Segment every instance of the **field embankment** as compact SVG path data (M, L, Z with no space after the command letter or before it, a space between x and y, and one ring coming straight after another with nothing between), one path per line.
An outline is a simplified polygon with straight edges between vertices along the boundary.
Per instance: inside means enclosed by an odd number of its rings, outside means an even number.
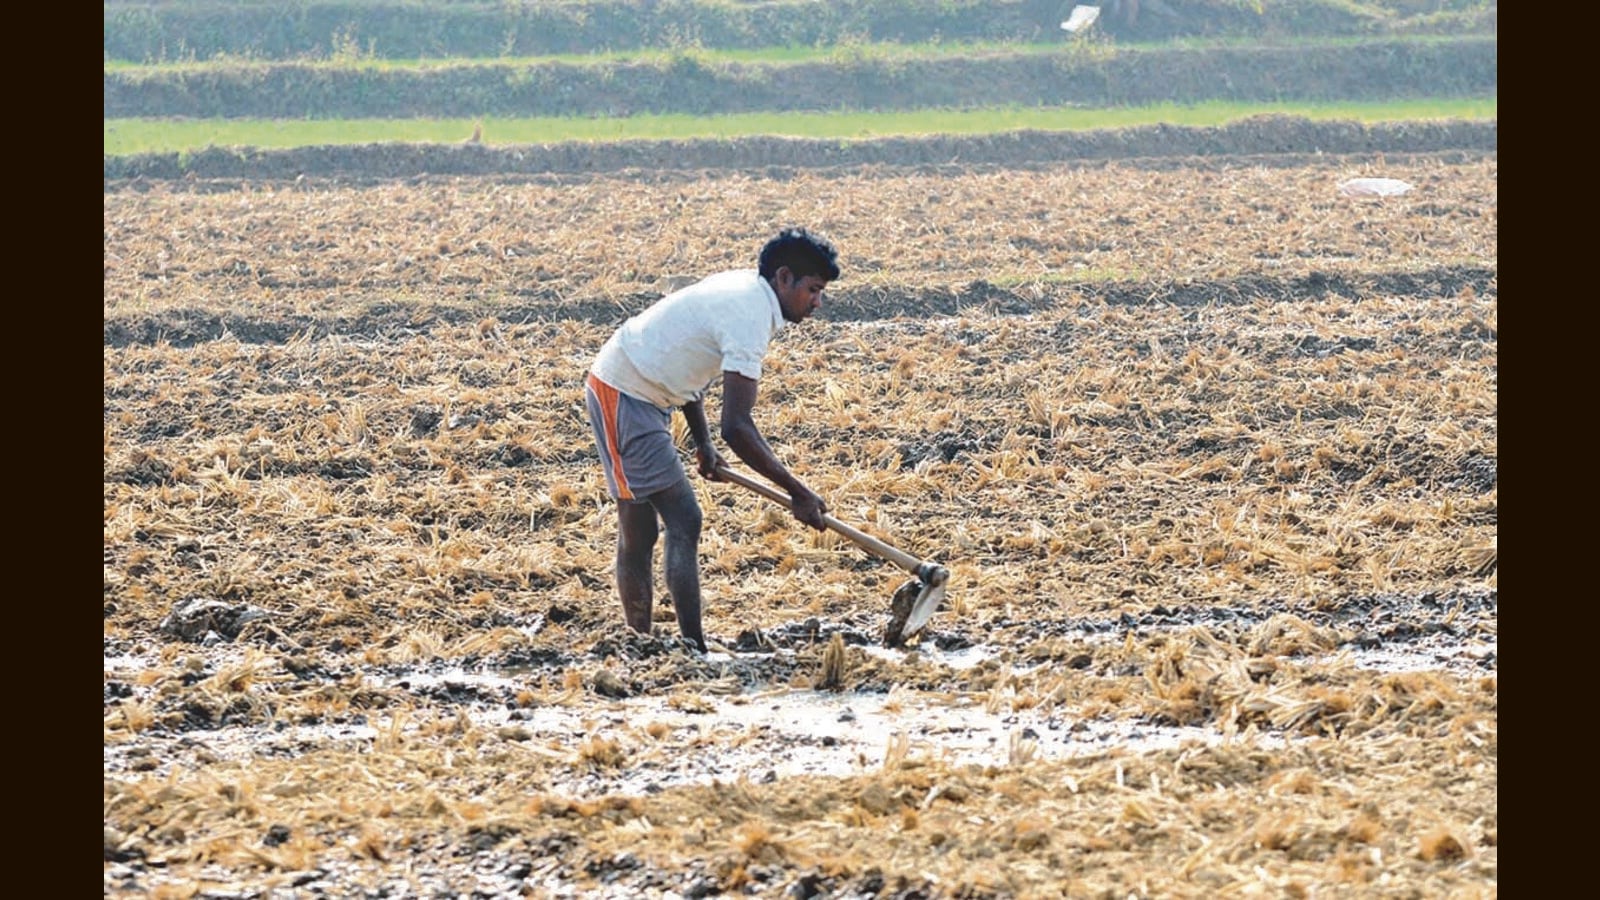
M778 137L503 145L394 142L276 149L210 147L197 152L146 153L104 157L104 177L108 187L129 179L291 180L303 177L387 179L435 175L520 176L573 175L630 171L647 180L675 171L714 170L767 171L845 167L1036 166L1130 162L1155 168L1193 157L1253 165L1294 164L1303 157L1444 154L1468 159L1496 153L1497 121L1421 121L1366 124L1285 116L1260 116L1217 127L1152 126L1094 131L1022 131L970 136L935 135L861 140L830 140Z

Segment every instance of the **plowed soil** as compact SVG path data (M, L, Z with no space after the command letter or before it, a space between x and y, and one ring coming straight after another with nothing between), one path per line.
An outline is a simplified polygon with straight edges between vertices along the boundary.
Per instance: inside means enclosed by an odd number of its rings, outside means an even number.
M1252 159L715 172L106 183L104 422L105 895L170 897L829 896L937 897L1490 896L1497 895L1497 163L1493 155ZM890 596L907 575L830 533L813 533L755 494L695 478L706 519L701 551L710 655L686 651L664 604L653 636L626 633L610 576L616 522L582 413L582 372L613 326L673 287L721 268L752 266L761 241L788 222L820 228L838 243L844 272L816 318L777 337L763 379L757 420L780 456L826 498L834 515L953 572L947 603L906 649L881 646ZM1337 185L1359 175L1402 179L1413 188L1398 197L1343 197Z

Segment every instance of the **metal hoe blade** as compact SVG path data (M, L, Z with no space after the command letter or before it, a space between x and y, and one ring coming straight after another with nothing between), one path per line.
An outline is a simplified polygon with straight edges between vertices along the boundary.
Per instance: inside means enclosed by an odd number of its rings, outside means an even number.
M941 584L936 586L925 586L921 594L913 604L910 616L902 629L902 637L911 637L924 627L941 604L946 592L946 586Z
M896 592L891 603L891 617L885 631L884 644L889 647L898 647L921 630L940 606L946 593L949 572L944 567L925 562L918 570L918 578L905 582Z

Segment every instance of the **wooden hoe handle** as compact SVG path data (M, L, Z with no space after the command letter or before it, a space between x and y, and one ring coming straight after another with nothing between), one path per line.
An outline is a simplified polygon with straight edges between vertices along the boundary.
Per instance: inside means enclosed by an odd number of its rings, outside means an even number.
M915 575L922 575L929 568L924 562L842 522L824 512L823 521L826 526L863 549L893 563ZM717 473L722 479L742 486L792 509L790 499L785 493L724 466L717 469Z

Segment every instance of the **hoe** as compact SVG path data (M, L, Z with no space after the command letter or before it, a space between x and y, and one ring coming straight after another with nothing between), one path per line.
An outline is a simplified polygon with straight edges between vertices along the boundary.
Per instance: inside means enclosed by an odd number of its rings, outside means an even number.
M891 617L884 634L883 642L886 647L899 647L925 626L944 598L949 572L944 566L920 560L848 525L824 513L824 524L859 547L904 569L915 577L905 582L895 591L891 603ZM738 484L788 508L790 504L788 496L776 489L725 467L720 467L717 472L722 479Z

